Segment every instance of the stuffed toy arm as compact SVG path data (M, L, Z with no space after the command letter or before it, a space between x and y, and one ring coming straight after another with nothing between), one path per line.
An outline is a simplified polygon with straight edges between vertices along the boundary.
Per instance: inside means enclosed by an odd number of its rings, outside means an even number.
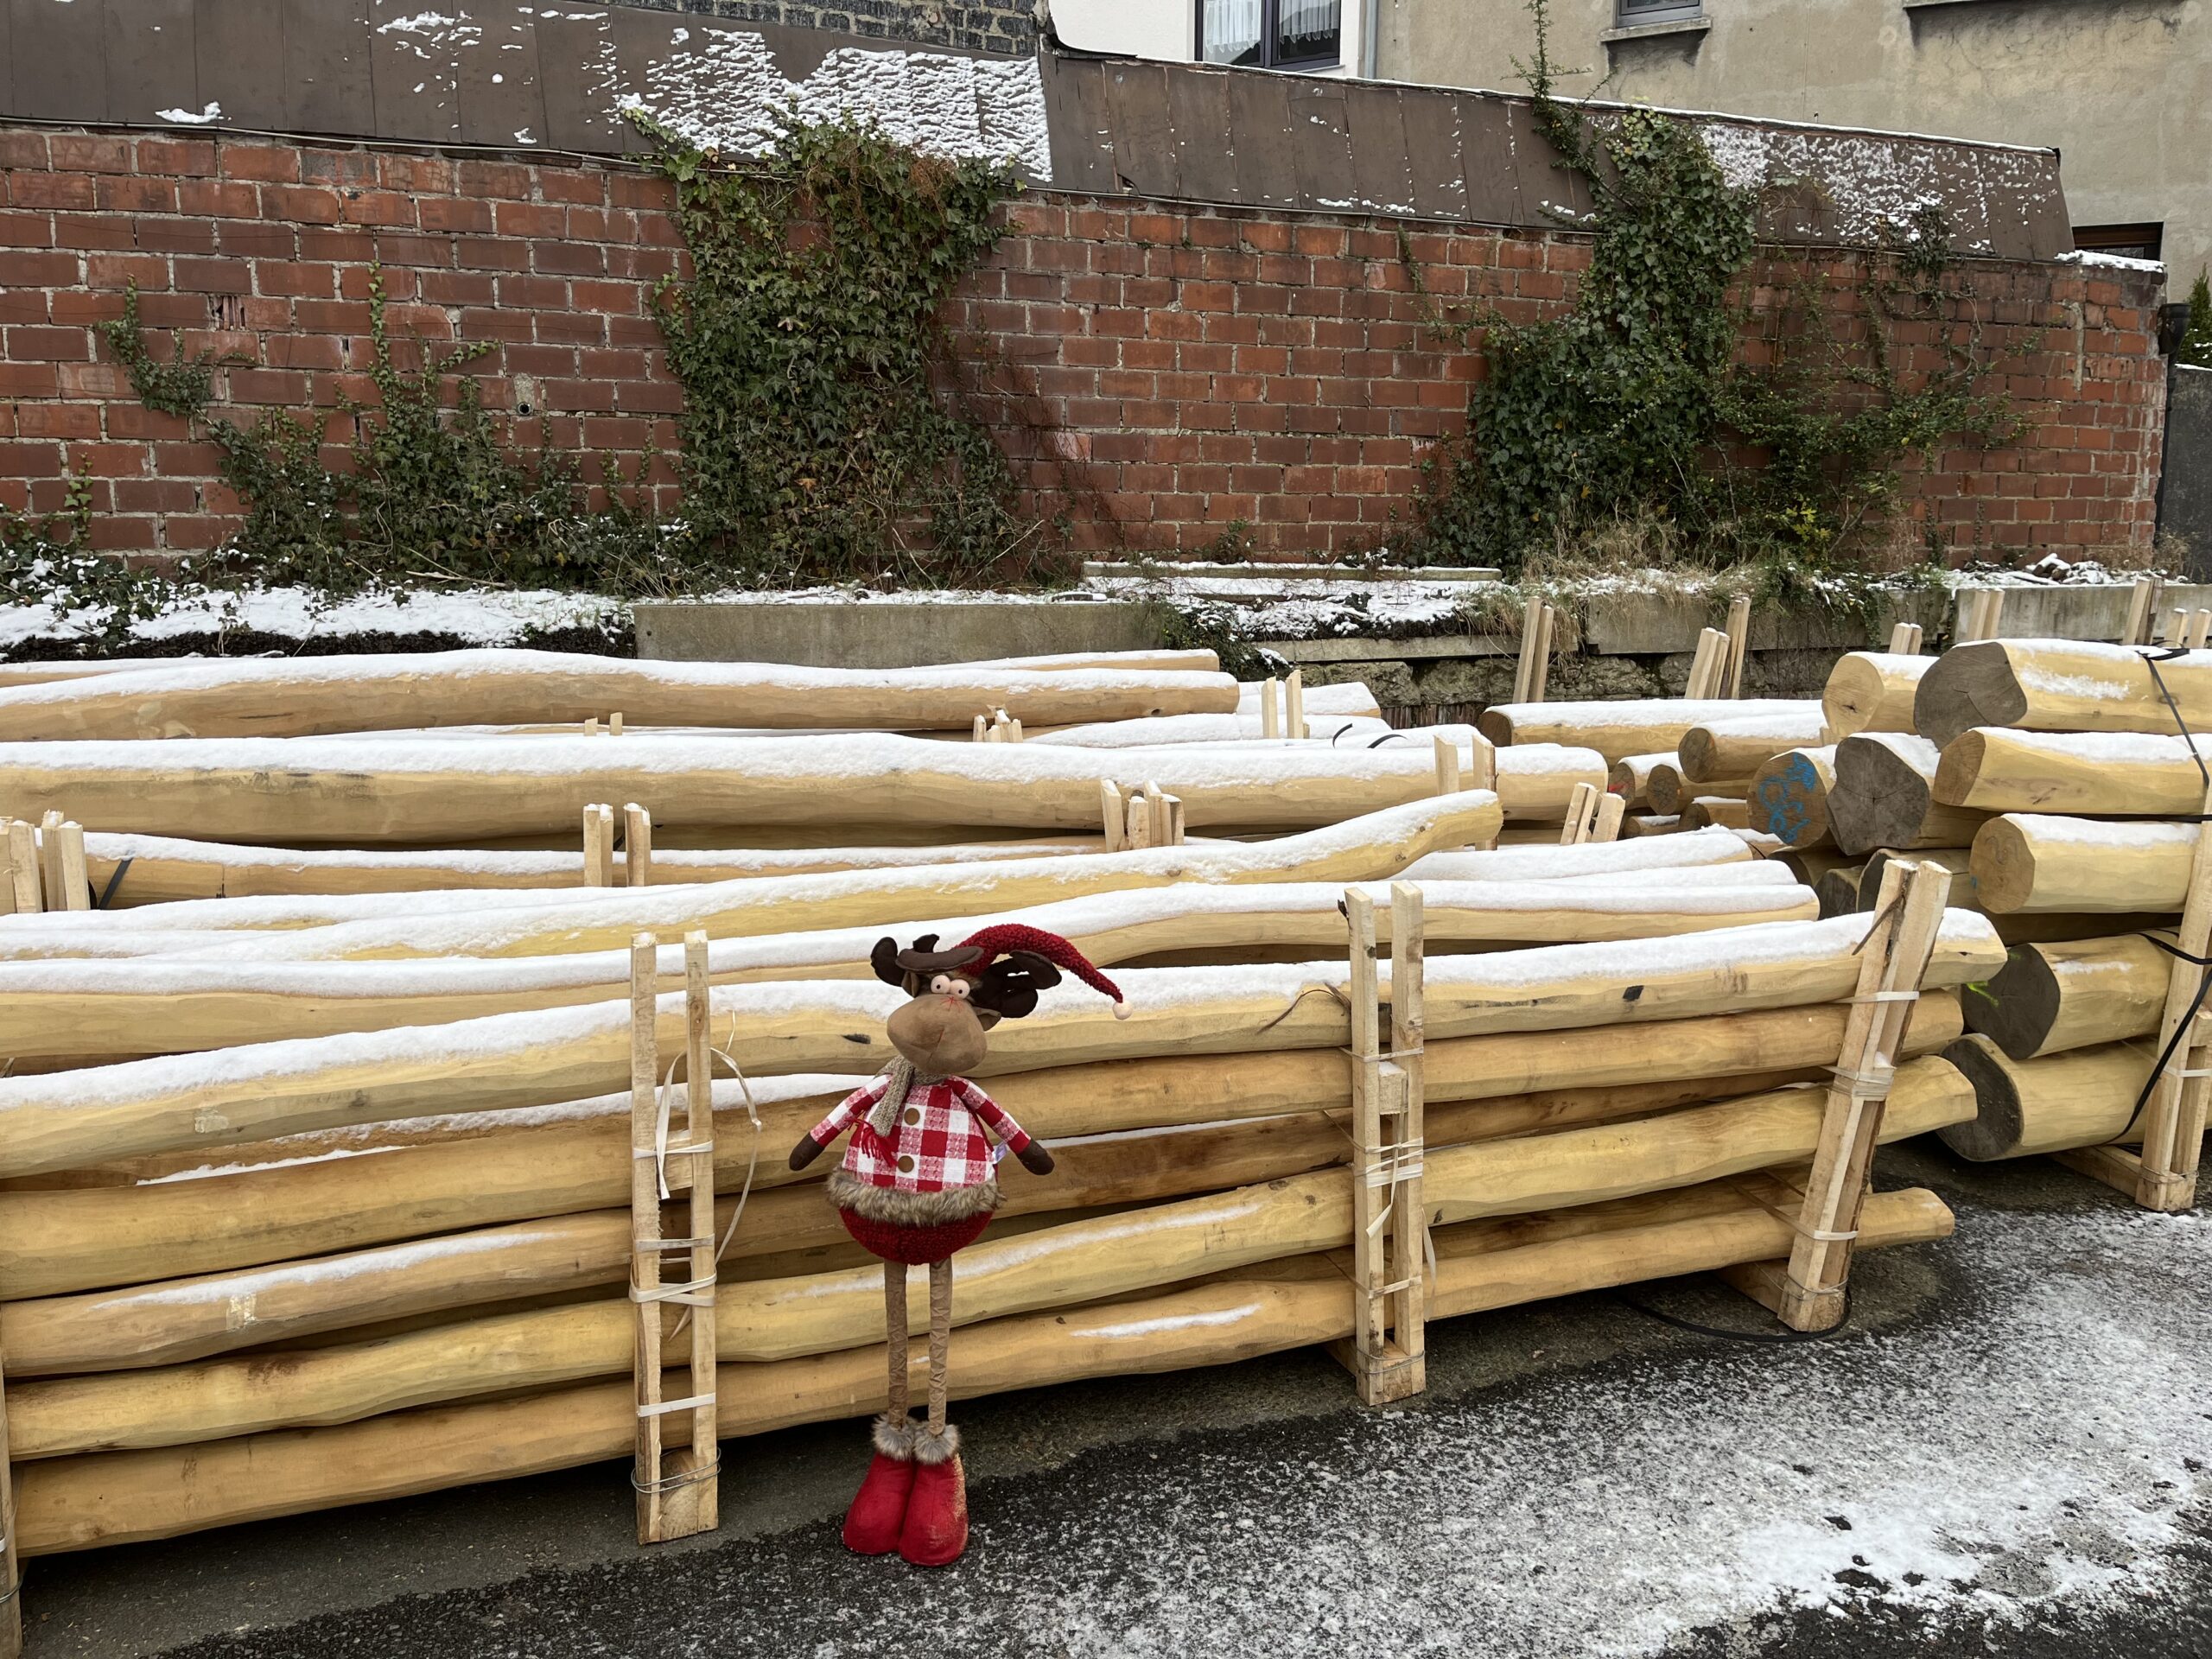
M1027 1134L1014 1118L973 1083L962 1078L959 1084L963 1102L988 1126L1033 1174L1049 1174L1056 1165L1051 1153Z
M877 1077L847 1096L798 1141L789 1156L789 1166L794 1172L806 1168L832 1141L859 1120L880 1097L888 1079Z

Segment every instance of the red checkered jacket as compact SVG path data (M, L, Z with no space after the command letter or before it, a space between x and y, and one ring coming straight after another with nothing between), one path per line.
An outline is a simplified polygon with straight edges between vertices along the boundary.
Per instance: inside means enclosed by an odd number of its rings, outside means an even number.
M887 1077L876 1077L849 1096L809 1133L814 1142L825 1147L849 1126L855 1130L842 1166L848 1174L876 1186L927 1193L978 1185L992 1177L998 1157L984 1132L987 1125L1010 1151L1019 1154L1032 1140L1020 1126L974 1083L960 1077L913 1084L888 1135L879 1137L864 1122L888 1084Z

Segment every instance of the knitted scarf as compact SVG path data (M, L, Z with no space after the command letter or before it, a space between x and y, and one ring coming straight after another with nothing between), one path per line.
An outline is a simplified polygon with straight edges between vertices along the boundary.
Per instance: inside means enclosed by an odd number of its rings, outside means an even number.
M913 1086L933 1084L943 1079L921 1076L912 1064L903 1056L895 1057L883 1074L887 1084L881 1096L866 1118L866 1128L880 1141L887 1140Z

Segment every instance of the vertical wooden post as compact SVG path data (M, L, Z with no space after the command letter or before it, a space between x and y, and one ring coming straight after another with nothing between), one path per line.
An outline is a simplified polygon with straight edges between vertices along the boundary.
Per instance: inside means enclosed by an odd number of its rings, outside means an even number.
M1153 815L1145 792L1140 790L1129 792L1126 798L1126 813L1124 834L1124 847L1130 849L1146 849L1153 846Z
M1549 666L1554 642L1557 613L1550 604L1545 603L1541 607L1538 623L1534 661L1530 676L1529 701L1540 702L1547 699Z
M1261 734L1263 738L1273 739L1280 737L1282 734L1276 698L1279 689L1278 682L1272 676L1262 683L1260 690Z
M1580 845L1590 840L1598 809L1600 792L1593 785L1583 781L1573 785L1559 841L1561 846Z
M93 906L86 855L83 826L73 822L63 822L55 832L59 840L60 908L71 911L88 911Z
M1440 797L1461 792L1461 768L1456 744L1446 736L1439 735L1433 739L1433 752L1437 792Z
M1185 804L1179 797L1166 794L1162 798L1166 810L1165 845L1181 846L1186 843L1186 817Z
M1155 782L1147 782L1144 786L1142 797L1147 822L1147 844L1155 847L1172 845L1166 797Z
M608 718L607 730L610 735L618 736L622 735L624 731L624 716L622 711L615 710L611 713Z
M58 911L65 908L61 861L60 832L65 816L59 810L50 809L42 815L39 827L40 869L43 901L49 910Z
M1825 1104L1821 1129L1807 1179L1788 1264L1754 1264L1727 1275L1796 1331L1831 1330L1842 1319L1850 1262L1894 1069L1894 1058L1939 932L1949 888L1949 875L1938 866L1899 860L1886 865L1868 934L1859 948L1859 975Z
M17 911L16 888L13 871L12 829L14 819L0 814L0 914L13 914Z
M1922 634L1921 625L1901 621L1893 626L1888 646L1888 653L1897 655L1917 655L1920 652Z
M1305 713L1302 669L1294 669L1284 682L1284 735L1294 740L1306 740L1311 734Z
M1109 779L1102 779L1100 785L1102 817L1105 851L1110 853L1123 850L1127 845L1127 809L1120 786Z
M2146 643L2154 621L2160 581L2155 576L2137 577L2133 583L2128 612L2120 640L2120 644L2131 645Z
M2196 1061L2195 1031L2189 1039L2177 1040L2177 1033L2190 1011L2203 970L2189 961L2172 959L2156 1055L2173 1045L2173 1054L2152 1090L2143 1115L2140 1172L2135 1192L2139 1204L2158 1211L2177 1212L2193 1205L2198 1157L2205 1118L2205 1077L2186 1074L2202 1069ZM2212 823L2200 823L2177 943L2179 950L2198 958L2212 951ZM2212 791L2208 791L2200 810L2212 815Z
M44 909L40 861L35 826L29 820L11 819L8 824L8 842L16 912L27 914L36 913Z
M1618 839L1626 809L1625 797L1607 791L1599 798L1589 840L1599 842L1610 842Z
M1492 741L1478 732L1474 736L1471 752L1471 764L1465 778L1464 787L1467 789L1493 790L1497 787L1497 747Z
M584 725L584 734L589 737L596 737L601 734L599 718L595 715L587 717Z
M633 1306L633 1391L637 1416L633 1482L639 1541L643 1543L660 1541L664 1515L662 1414L663 1317L660 1295L662 1232L658 1155L658 941L652 934L633 936L630 966L632 1077L631 1296Z
M631 887L644 887L650 885L652 857L651 813L638 804L631 803L625 806L624 862L625 884Z
M987 740L988 722L984 715L978 714L974 716L971 729L971 741L981 743Z
M1727 677L1724 696L1730 700L1741 699L1751 615L1751 603L1749 595L1737 595L1732 600L1726 631L1728 642Z
M0 1351L0 1659L19 1659L23 1647L21 1596L22 1582L21 1560L16 1542L16 1513L9 1450L5 1389L5 1351Z
M605 832L600 815L601 809L596 804L587 804L582 810L582 884L588 887L601 885L599 874L602 860L602 841Z
M1540 597L1530 597L1524 604L1516 677L1510 701L1517 705L1536 700L1531 695L1538 660L1544 602Z
M1392 886L1392 1063L1406 1078L1395 1135L1388 1137L1391 1187L1390 1325L1397 1352L1393 1398L1405 1397L1425 1389L1425 1333L1428 1222L1421 1184L1425 1149L1425 921L1422 893L1417 886L1399 881Z
M2167 646L2178 646L2182 645L2188 626L2189 612L2184 608L2177 608L2170 613L2160 633L2158 643Z
M2212 639L2212 609L2199 609L2192 613L2185 644L2191 650L2203 648Z
M692 1427L690 1446L668 1459L675 1472L696 1477L672 1495L685 1501L677 1519L683 1535L717 1529L719 1446L716 1399L716 1258L715 1198L715 1128L712 1058L709 1039L709 934L702 928L685 933L687 1056L685 1131L689 1188L690 1349L690 1364Z

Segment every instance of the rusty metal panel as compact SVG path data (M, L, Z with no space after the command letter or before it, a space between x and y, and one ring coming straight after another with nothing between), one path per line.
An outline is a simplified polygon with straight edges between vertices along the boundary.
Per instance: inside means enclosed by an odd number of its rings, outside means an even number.
M162 111L202 111L194 58L194 0L134 0L126 7L112 7L107 15L105 42L108 107L113 119L145 124L158 124Z
M40 119L101 122L111 118L107 92L105 40L108 0L75 0L75 3L57 3L57 0L11 0L13 52L10 113Z
M603 9L563 6L553 16L537 19L539 90L544 113L546 143L557 148L588 152L619 152L626 147L620 128L629 125L612 113L621 85L611 13Z
M1461 96L1452 92L1407 88L1402 91L1401 108L1410 185L1412 211L1425 217L1457 221L1466 219L1468 197L1460 126Z
M196 0L194 41L200 105L218 105L224 125L281 130L287 122L283 70L283 16L280 0Z
M1229 96L1229 122L1224 143L1233 151L1241 199L1244 203L1289 207L1302 200L1294 148L1297 137L1290 102L1291 79L1280 75L1236 73L1226 76Z
M370 0L283 0L283 78L287 113L284 124L289 130L352 136L374 131L375 115L371 70Z
M1054 188L1104 195L1117 193L1120 185L1114 164L1114 136L1103 83L1103 64L1047 54L1040 60L1046 105Z
M1409 175L1401 93L1395 87L1350 82L1346 87L1345 110L1358 202L1365 211L1402 216L1411 211L1413 193Z
M1109 67L1106 85L1115 138L1116 170L1128 187L1141 194L1172 198L1177 193L1166 86L1169 67L1157 64L1117 63Z
M545 141L546 118L539 86L538 41L534 18L518 10L484 12L480 35L458 48L457 81L461 138L470 143L518 147L542 145Z
M1332 80L1300 80L1288 87L1292 151L1301 205L1310 209L1341 211L1357 209L1360 199L1355 175L1343 83Z
M1242 200L1230 136L1227 73L1220 70L1192 69L1172 76L1166 84L1179 194L1186 200L1234 203Z

